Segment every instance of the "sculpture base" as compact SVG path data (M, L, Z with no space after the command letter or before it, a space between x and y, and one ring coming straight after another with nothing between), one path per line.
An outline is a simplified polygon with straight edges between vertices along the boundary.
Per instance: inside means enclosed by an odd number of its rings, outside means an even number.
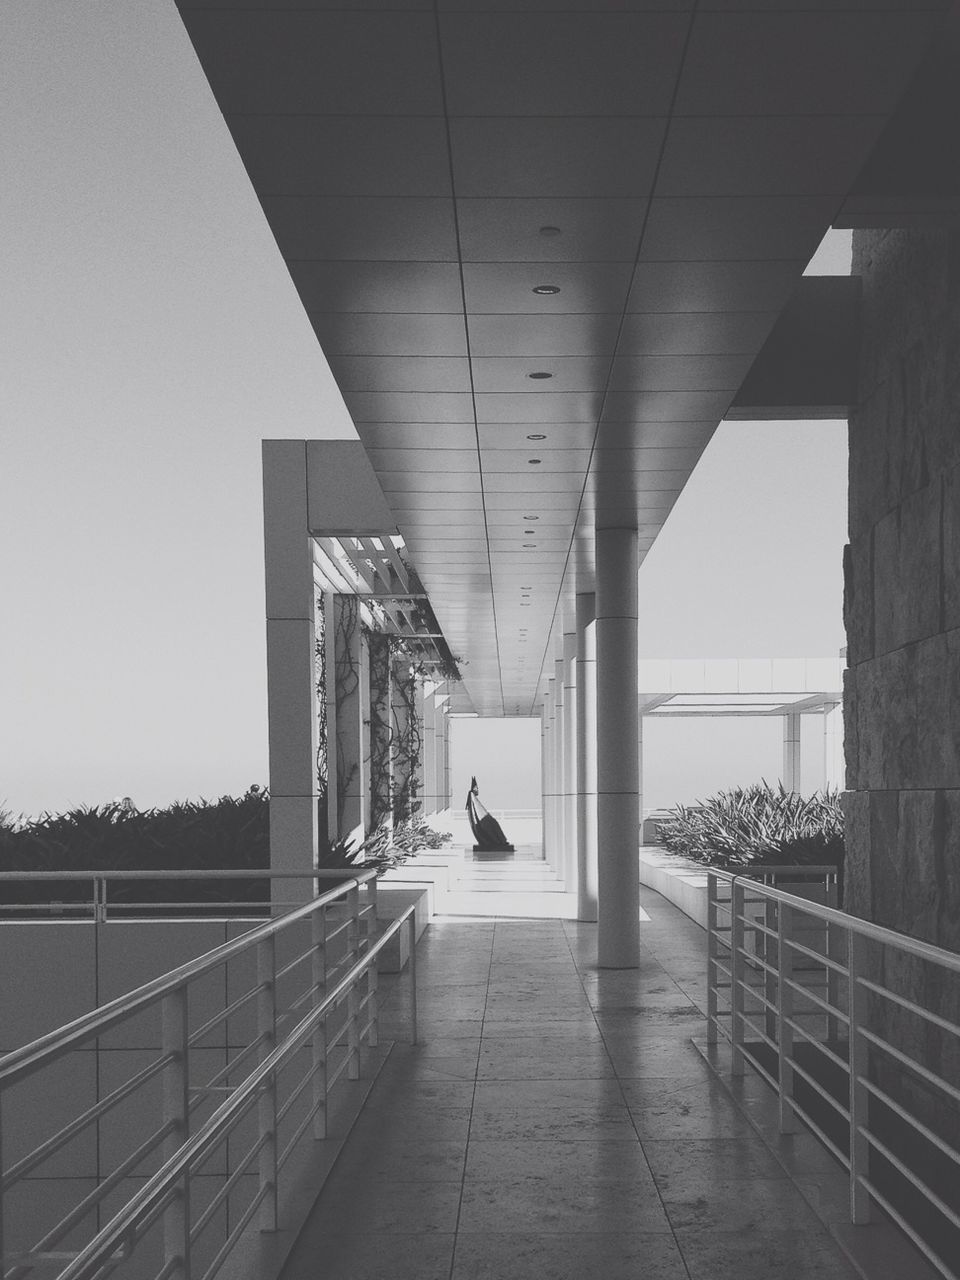
M506 854L511 854L515 853L515 847L509 844L499 848L493 849L475 845L473 849L474 856L480 856L492 858L498 858Z

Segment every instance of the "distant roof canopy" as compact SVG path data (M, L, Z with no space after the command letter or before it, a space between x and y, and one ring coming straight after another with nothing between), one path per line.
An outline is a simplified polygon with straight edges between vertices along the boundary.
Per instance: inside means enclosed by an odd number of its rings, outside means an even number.
M831 710L842 703L843 659L705 659L646 660L639 663L641 715L675 718L691 716L776 716L821 713Z

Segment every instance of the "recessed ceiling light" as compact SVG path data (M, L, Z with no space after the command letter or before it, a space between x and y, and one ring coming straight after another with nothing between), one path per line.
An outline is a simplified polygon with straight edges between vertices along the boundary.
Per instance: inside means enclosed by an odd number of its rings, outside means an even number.
M532 292L538 295L554 295L559 294L560 290L558 286L547 284L544 284L533 287Z
M539 232L540 235L546 237L553 237L561 234L561 228L551 225L545 225L540 227Z
M532 434L528 434L526 438L529 440L542 440L547 438L545 433L534 433ZM530 519L540 517L524 517Z
M535 530L531 528L532 529L525 529L523 532L526 534L532 534L536 531Z
M528 458L528 463L532 465L536 465L541 463L543 459L537 458Z
M524 548L535 548L537 544L522 544Z
M529 602L521 602L520 608L521 607L530 607L530 606Z
M545 371L534 371L527 374L529 379L538 380L543 380L550 379L554 376L551 372Z
M523 519L527 521L535 521L539 519L539 515L524 515Z

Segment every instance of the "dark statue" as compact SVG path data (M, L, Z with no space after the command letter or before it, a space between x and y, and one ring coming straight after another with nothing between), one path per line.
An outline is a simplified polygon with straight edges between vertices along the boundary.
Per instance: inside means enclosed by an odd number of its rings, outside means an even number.
M477 779L473 776L465 804L475 841L474 853L514 852L514 846L508 842L502 828L479 800Z

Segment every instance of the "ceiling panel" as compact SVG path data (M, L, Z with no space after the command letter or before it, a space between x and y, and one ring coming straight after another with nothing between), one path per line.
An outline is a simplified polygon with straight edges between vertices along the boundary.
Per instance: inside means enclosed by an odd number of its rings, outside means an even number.
M931 32L937 15L929 12L817 12L799 8L793 12L701 13L697 16L684 63L675 108L678 115L832 115L885 113L892 109Z
M513 357L479 357L472 360L475 389L479 392L512 392L522 394L554 394L577 391L602 391L610 371L611 363L610 357L532 357L524 354Z
M708 389L728 389L734 391L738 388L749 370L755 356L751 353L746 355L636 356L619 356L614 360L610 383L611 391L638 390L660 391Z
M449 197L452 193L445 123L441 117L373 117L269 114L265 115L235 115L230 120L231 132L242 154L246 168L261 195Z
M521 393L485 393L476 395L477 413L486 422L502 422L535 424L556 421L571 421L596 422L602 403L602 392L546 393L525 394Z
M287 264L299 293L308 311L412 313L451 313L456 318L450 322L454 329L462 328L462 299L459 268L456 263L384 261L346 261L288 260Z
M457 258L455 222L450 201L437 199L345 197L278 196L263 198L262 203L281 251L289 259L343 259L455 262Z
M551 423L547 424L511 423L481 423L478 428L480 444L485 453L491 449L527 449L529 434L543 434L551 448L566 449L590 448L595 434L595 423ZM530 430L536 426L536 433Z
M467 360L450 357L347 356L330 354L328 359L338 385L343 392L365 391L380 392L396 391L407 392L470 392L470 367Z
M463 268L464 293L468 312L475 313L547 315L576 312L621 312L631 282L632 264L522 263L507 264L465 264ZM549 295L537 294L533 290L544 287L556 288L559 292Z
M548 22L538 15L503 13L442 14L440 21L448 110L452 116L541 115L577 116L598 115L667 115L689 25L683 15L659 12L638 14L582 12L570 15L552 13ZM498 68L495 77L490 75L490 66Z
M657 191L660 197L787 195L814 193L840 196L846 193L867 149L872 146L886 117L878 116L834 117L740 117L732 118L700 117L674 120L658 176Z
M591 448L552 449L548 451L541 447L540 454L542 458L541 471L575 471L581 474L587 469L591 455ZM526 447L513 450L484 450L482 456L484 475L506 472L515 472L525 467L527 457L532 454L528 443Z
M800 271L813 254L836 208L835 197L780 197L653 199L641 252L641 262L794 259Z
M200 9L184 13L185 22L223 113L258 114L443 115L443 99L433 13L312 12L302 7L219 12Z
M694 355L755 354L767 337L778 312L690 312L626 315L617 350L619 355Z
M531 197L540 199L558 197L645 199L650 193L666 125L664 118L636 119L587 117L503 119L478 116L449 121L454 179L457 198Z
M344 398L356 422L391 422L406 423L419 422L443 424L448 423L471 423L474 419L472 397L468 394L444 393L409 393L397 392L348 392Z
M632 261L636 256L647 200L548 199L460 199L456 202L462 256L464 261Z
M603 409L603 421L651 422L662 423L673 421L680 422L706 418L719 422L727 408L731 397L729 392L687 391L618 392L607 393Z
M321 346L328 358L336 355L465 357L467 353L465 326L447 315L425 314L394 314L351 312L326 312L312 311L310 319Z
M511 356L518 353L547 356L612 355L620 324L620 314L527 314L499 315L471 315L468 320L472 355L480 358Z
M435 424L390 422L386 423L358 423L358 431L365 445L374 448L419 448L437 450L474 448L476 444L476 432L473 423L451 424L447 423Z
M712 312L721 314L729 310L739 313L754 311L780 312L796 287L799 273L796 260L788 259L777 261L671 261L639 263L634 274L627 311L651 314L686 312Z

